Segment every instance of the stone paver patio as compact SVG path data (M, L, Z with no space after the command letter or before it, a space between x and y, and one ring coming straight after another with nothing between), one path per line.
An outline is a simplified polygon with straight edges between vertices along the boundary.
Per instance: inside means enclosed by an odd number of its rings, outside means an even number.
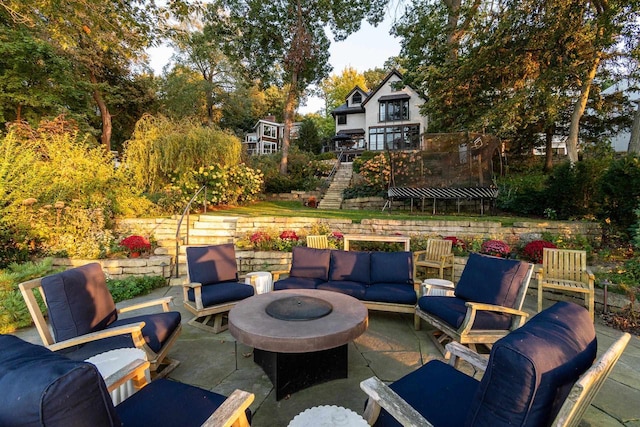
M215 335L186 324L191 315L182 308L182 289L175 286L156 290L150 295L131 301L132 302L168 295L174 296L174 308L183 314L183 331L169 355L182 363L168 376L175 380L198 386L227 395L237 388L252 392L256 397L252 406L254 427L271 427L286 426L293 417L307 408L320 405L336 405L349 408L361 414L364 408L365 395L359 388L360 381L375 375L386 381L391 382L414 370L431 359L439 357L439 353L427 337L427 326L421 331L414 331L412 315L375 312L369 312L369 330L349 345L349 378L317 385L293 394L288 398L276 401L272 384L260 367L253 362L252 348L237 343L228 331ZM593 426L640 426L640 339L633 337L623 355L586 414L582 424ZM605 326L598 317L596 323L599 353L605 349L619 336L621 332ZM14 333L31 342L42 344L35 328L27 328ZM525 309L531 313L535 313L535 294L526 298Z

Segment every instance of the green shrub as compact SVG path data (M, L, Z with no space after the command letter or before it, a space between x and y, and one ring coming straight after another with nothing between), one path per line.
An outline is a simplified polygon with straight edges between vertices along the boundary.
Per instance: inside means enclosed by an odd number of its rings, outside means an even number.
M309 153L300 151L297 147L291 147L288 158L288 175L281 175L279 172L279 166L281 157L281 153L276 153L268 155L252 156L248 159L248 163L252 168L261 170L264 175L264 189L265 193L285 193L296 190L303 191L315 190L319 185L321 181L318 177L325 173L326 166L321 162L317 160Z
M161 276L132 276L122 279L107 279L107 286L113 298L115 303L130 299L139 296L145 295L149 293L153 290L167 285L167 282L165 278Z
M343 199L352 199L362 197L386 197L387 193L386 190L376 187L364 184L357 184L343 189Z
M542 215L547 206L543 195L546 187L547 176L538 170L533 170L520 174L515 174L500 178L497 182L499 192L496 202L496 206L500 209L509 212L526 215Z
M618 233L627 238L630 236L632 226L636 223L637 219L634 211L640 204L640 158L631 154L617 160L613 161L608 169L603 175L600 183L601 205L601 216L605 221L609 220L608 224L612 226Z

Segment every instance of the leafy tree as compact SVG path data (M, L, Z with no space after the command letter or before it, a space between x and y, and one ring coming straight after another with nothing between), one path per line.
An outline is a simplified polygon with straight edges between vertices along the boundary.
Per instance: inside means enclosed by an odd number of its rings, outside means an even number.
M316 154L320 154L322 147L322 142L314 120L307 118L302 122L297 140L297 145L301 150L310 152Z
M209 7L209 23L222 22L227 23L227 52L245 65L251 75L259 77L265 85L274 84L288 88L283 112L284 132L280 173L286 175L288 168L288 154L290 142L290 131L294 118L295 109L300 97L309 85L319 82L329 72L328 55L329 42L324 28L329 27L337 40L343 39L348 35L359 29L362 19L366 18L374 24L382 20L386 0L351 0L339 3L332 2L322 3L306 0L221 0L219 4Z
M206 103L204 90L200 87L202 82L201 76L195 71L187 67L181 65L177 65L172 68L160 78L159 87L159 95L160 109L161 113L170 118L178 120L191 117L204 117L204 107Z

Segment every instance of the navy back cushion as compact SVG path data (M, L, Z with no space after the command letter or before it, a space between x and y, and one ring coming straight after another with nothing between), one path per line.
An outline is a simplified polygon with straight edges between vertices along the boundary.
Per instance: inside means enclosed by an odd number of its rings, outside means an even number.
M328 280L331 250L327 249L318 249L298 246L292 248L292 263L290 273L290 277L295 277L315 279L319 279L324 281Z
M370 283L370 253L358 251L345 251L335 250L331 252L329 280L334 281L349 281L361 283L367 285Z
M455 290L455 296L464 300L508 307L514 307L523 281L529 273L530 264L523 261L512 260L474 253L471 253Z
M572 303L560 302L530 319L525 325L496 342L492 348L488 366L470 408L466 425L516 426L534 426L549 425L556 415L574 383L592 364L596 355L597 345L594 326L589 313L585 308Z
M31 344L11 335L0 335L0 388L2 395L0 402L0 425L8 427L13 426L41 426L56 427L79 426L120 426L120 420L113 406L111 398L95 365L80 361L73 361L63 356L56 354L41 346Z
M413 286L413 258L411 252L371 252L371 283L392 283L407 284Z
M190 281L204 285L237 280L237 266L235 254L235 249L233 244L221 244L223 245L187 247L186 253L189 277Z
M56 341L61 341L104 329L117 319L117 311L112 297L106 285L106 278L99 263L92 263L42 278L41 283L47 304L49 317Z

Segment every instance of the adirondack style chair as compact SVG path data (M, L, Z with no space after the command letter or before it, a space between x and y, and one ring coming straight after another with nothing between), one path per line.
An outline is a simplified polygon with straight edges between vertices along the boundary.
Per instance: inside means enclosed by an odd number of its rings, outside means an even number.
M594 327L585 308L566 302L559 302L535 316L522 327L512 332L495 344L488 359L455 342L449 343L446 348L452 355L448 364L433 360L388 386L375 376L361 382L361 389L369 396L364 415L369 424L378 427L401 426L464 426L489 425L498 427L516 425L550 425L558 427L577 427L582 417L625 349L631 336L626 332L595 362L597 344ZM459 359L468 362L477 370L486 371L480 381L456 369Z
M586 267L586 251L544 248L542 266L535 275L538 283L538 312L542 311L544 289L578 293L584 296L585 305L588 309L592 319L594 318L594 274Z
M135 360L104 380L95 365L84 361L73 361L42 346L31 344L11 335L0 335L0 388L3 392L0 401L0 425L7 427L45 425L51 427L83 426L102 427L129 426L199 426L214 427L227 426L248 427L251 417L249 406L254 400L253 394L237 389L228 397L201 388L162 378L149 383L144 372L150 366L146 360ZM125 400L114 406L109 392L130 380L137 391Z
M451 281L454 281L454 256L452 252L452 240L436 239L428 239L427 242L426 249L422 251L414 251L414 278L417 278L418 269L425 269L425 279L427 268L433 268L439 270L439 278L444 279L444 269L450 268L451 272Z
M60 352L74 360L84 360L103 352L119 348L136 347L144 350L151 365L152 373L165 376L180 363L166 356L182 330L180 312L170 310L171 296L129 306L117 308L107 287L105 275L99 263L91 263L48 276L27 281L18 285L44 345L52 351ZM131 317L121 317L137 310L145 310L158 305L163 311L156 313L139 315ZM47 309L46 316L36 298L36 293L41 296Z
M328 244L328 239L326 235L309 235L306 239L306 243L307 247L319 249L326 249L329 247Z

